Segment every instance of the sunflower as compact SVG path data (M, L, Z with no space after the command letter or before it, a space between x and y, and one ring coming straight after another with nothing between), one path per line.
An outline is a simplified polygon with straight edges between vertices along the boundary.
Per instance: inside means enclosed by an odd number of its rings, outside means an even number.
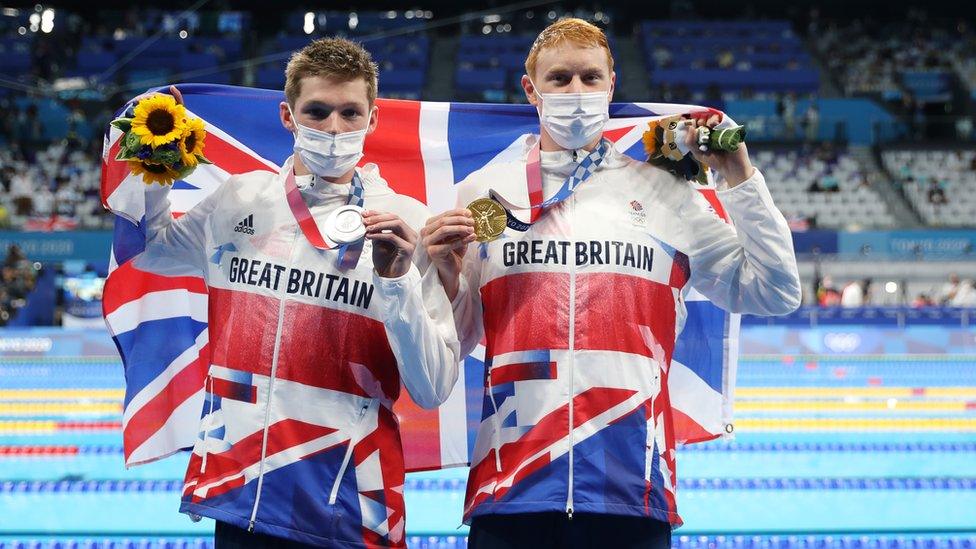
M648 129L642 134L642 139L645 151L649 158L659 155L659 145L656 138L655 131L656 133L657 124L654 120L648 123Z
M143 182L147 184L158 183L165 185L171 185L179 176L180 174L167 165L145 162L137 159L127 161L129 169L133 175L142 175Z
M205 127L203 121L198 118L193 118L188 120L181 138L178 145L182 162L186 167L195 167L198 163L198 156L203 156L203 148L206 135Z
M186 122L186 113L183 105L178 105L172 96L160 94L156 94L140 101L134 109L134 116L131 123L131 131L140 137L140 143L155 147L178 139L183 133Z

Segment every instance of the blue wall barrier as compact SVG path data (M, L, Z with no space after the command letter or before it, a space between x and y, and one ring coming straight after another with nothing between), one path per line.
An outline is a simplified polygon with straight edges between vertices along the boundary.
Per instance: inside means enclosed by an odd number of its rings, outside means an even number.
M967 258L976 256L976 230L902 230L900 231L878 231L844 232L838 233L838 251L843 254L863 253L866 249L872 253L904 258L912 258L920 256L950 258Z
M920 256L951 259L956 258L976 258L976 230L909 230L844 232L822 229L792 233L796 252L802 254L816 253L829 254L837 253L854 255L889 256L908 259ZM31 261L54 261L81 260L98 265L107 265L112 239L112 231L33 232L0 231L0 254L4 254L9 244L18 244Z
M976 308L941 307L869 306L856 308L805 306L787 315L772 317L761 317L750 315L743 315L741 324L752 326L773 326L814 327L822 325L858 325L884 327L926 326L963 327L976 326Z
M27 357L38 358L67 357L118 358L118 350L106 329L66 329L58 327L37 327L33 328L0 328L0 358L12 358Z
M5 255L9 244L18 244L29 260L43 262L73 260L81 260L96 264L107 264L112 241L112 231L106 231L27 232L22 231L0 231L0 253Z
M866 327L862 325L847 326L823 326L815 328L801 328L794 326L743 326L740 337L740 352L744 355L771 354L780 355L802 355L806 354L831 355L913 355L963 355L976 353L976 328L948 328L940 326L909 326L904 328L888 327Z
M863 145L872 143L885 136L877 134L877 128L889 129L893 127L896 119L882 107L869 99L816 99L816 103L819 117L818 140L833 140L837 138L836 132L838 124L849 143ZM725 111L739 122L749 124L750 119L766 121L778 118L776 100L734 100L726 103ZM812 100L807 99L798 99L796 103L795 116L796 126L795 135L786 137L803 138L803 117ZM761 124L750 130L755 139L764 140L783 137L775 132L769 136L764 133L768 129L782 130L778 124ZM745 71L746 76L753 73Z

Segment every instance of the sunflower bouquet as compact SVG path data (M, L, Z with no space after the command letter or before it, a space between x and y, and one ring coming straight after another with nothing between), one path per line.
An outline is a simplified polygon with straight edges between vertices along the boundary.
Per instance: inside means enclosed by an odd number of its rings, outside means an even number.
M168 185L189 175L198 165L211 163L203 154L206 132L202 119L188 117L184 106L180 104L170 95L155 94L138 101L133 109L110 124L124 132L116 160L125 160L133 175L140 175L146 184L158 183Z
M650 121L642 137L648 163L661 167L673 174L701 184L707 184L708 166L698 161L692 154L685 140L688 131L694 131L697 148L702 151L735 151L745 138L746 129L742 126L710 129L706 127L693 127L690 122L678 115Z

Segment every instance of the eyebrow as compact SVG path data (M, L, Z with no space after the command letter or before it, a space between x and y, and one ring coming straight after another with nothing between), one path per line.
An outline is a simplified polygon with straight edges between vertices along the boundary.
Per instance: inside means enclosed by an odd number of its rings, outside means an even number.
M562 72L595 72L604 73L603 68L597 65L593 65L574 67L563 65L557 65L550 68L546 73L546 75Z
M352 107L352 108L361 109L364 105L354 102L347 102L336 105L332 105L319 100L310 100L303 105L303 111L313 108L324 108L330 110L339 110Z

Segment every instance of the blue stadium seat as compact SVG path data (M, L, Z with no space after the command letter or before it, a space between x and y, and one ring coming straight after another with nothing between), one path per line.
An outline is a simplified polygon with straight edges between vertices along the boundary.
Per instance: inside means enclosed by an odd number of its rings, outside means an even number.
M456 74L456 85L458 90L463 91L481 91L489 89L502 90L506 88L507 71L503 69L459 69Z
M284 69L277 67L262 68L257 70L255 76L255 85L260 88L280 90L284 88L285 80Z

